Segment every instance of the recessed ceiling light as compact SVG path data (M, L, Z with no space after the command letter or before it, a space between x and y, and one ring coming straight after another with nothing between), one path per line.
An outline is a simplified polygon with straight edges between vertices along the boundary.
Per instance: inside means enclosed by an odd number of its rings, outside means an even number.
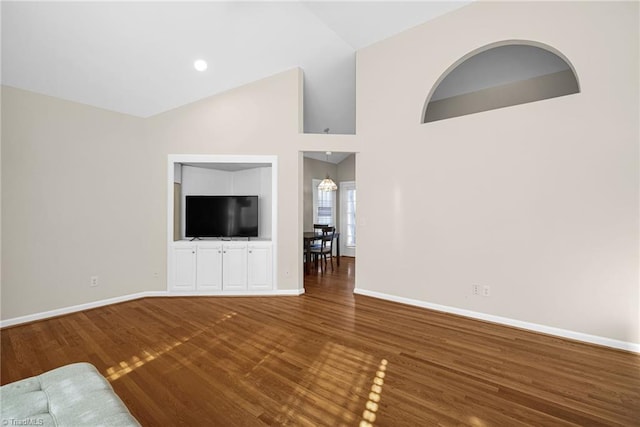
M201 72L206 70L208 66L206 61L202 60L203 59L199 59L194 62L194 67L197 71L201 71Z

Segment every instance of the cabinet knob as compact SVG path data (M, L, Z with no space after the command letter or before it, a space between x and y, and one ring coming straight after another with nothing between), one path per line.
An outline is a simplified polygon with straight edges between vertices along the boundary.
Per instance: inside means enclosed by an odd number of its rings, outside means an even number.
M249 253L252 253L251 249L250 251L249 249Z
M195 251L192 251L192 254L195 254Z

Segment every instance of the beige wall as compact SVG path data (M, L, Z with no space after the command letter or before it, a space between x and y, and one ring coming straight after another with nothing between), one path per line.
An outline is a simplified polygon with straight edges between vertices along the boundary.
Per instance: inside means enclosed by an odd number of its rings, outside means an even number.
M639 277L638 96L638 3L572 2L478 2L358 52L357 131L364 144L358 159L358 249L357 288L630 342L640 343ZM440 75L463 55L487 44L510 39L539 41L554 47L567 56L576 68L582 93L425 124L420 124L425 98ZM491 285L491 297L471 295L471 284ZM389 235L378 236L373 224L388 224ZM384 163L385 180L377 179Z
M254 154L278 156L278 288L302 289L303 169L302 151L358 151L358 257L357 288L640 344L638 136L638 3L479 2L358 52L357 136L299 134L302 79L299 70L292 70L217 96L144 120L9 88L2 91L2 320L138 292L166 289L167 197L167 154ZM582 93L421 125L425 99L437 79L455 60L480 47L506 38L540 41L561 51L576 66ZM492 297L471 296L471 284L491 285ZM99 275L100 286L89 288L89 276ZM382 223L390 231L381 236L375 229Z
M151 224L158 213L148 194L154 183L148 176L148 146L143 134L142 120L3 86L2 91L2 315L3 319L129 294L160 287L160 279L154 279L153 273L165 274L164 260L156 256L157 231ZM92 275L99 276L99 287L88 287Z
M355 181L355 174L356 176L355 167L355 154L351 154L341 162L337 166L337 182L348 181Z

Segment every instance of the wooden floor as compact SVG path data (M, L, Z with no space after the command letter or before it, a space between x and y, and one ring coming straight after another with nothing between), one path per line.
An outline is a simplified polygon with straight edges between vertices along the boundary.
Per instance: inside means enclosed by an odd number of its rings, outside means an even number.
M297 426L404 426L453 425L487 426L640 425L640 357L635 354L579 343L352 294L354 259L344 258L337 272L305 277L306 295L297 297L231 298L146 298L1 330L1 380L3 385L71 362L90 361L106 376L137 419L145 426L191 425L226 426L292 425Z

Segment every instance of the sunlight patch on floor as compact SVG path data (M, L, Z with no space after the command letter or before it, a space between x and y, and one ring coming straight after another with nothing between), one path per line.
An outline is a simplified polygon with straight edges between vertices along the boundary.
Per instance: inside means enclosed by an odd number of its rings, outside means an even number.
M380 400L388 363L387 359L382 359L372 383L369 395L369 399L366 404L362 414L362 419L359 425L361 427L373 427L374 423L376 419Z
M296 386L286 404L281 407L281 414L276 421L281 423L292 422L297 425L354 425L357 421L358 408L362 399L362 395L367 392L368 378L375 366L374 357L367 354L336 343L328 342L324 346L301 380ZM322 400L328 403L320 407L317 403Z
M469 419L469 424L475 427L486 427L486 425L482 420L477 417L473 416L470 416Z
M122 361L106 370L106 377L108 381L112 382L149 362L154 360L171 351L177 347L206 332L210 327L206 329L200 330L188 336L182 338L171 343L164 343L159 350L150 349L144 350L138 355L134 355L130 359ZM237 315L234 311L224 315L211 326L219 324L228 320Z
M281 354L283 346L279 343L286 342L289 338L289 334L279 333L274 329L268 329L264 330L261 330L253 340L245 344L251 347L257 348L263 352L264 356L247 372L243 376L244 379L249 378L253 373L261 368L272 358L274 354Z

